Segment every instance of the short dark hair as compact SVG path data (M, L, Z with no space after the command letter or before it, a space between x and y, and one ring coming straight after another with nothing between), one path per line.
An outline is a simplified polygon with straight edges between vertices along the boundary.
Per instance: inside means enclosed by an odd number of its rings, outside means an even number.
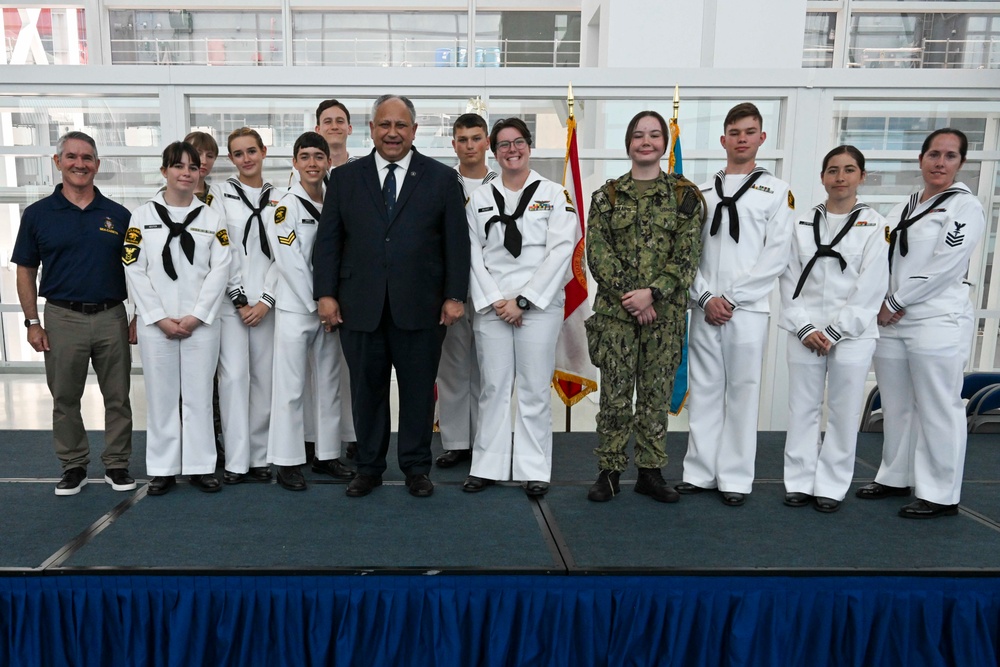
M319 104L316 110L316 126L320 125L321 116L324 111L332 107L338 107L344 112L347 121L350 126L351 122L351 118L350 113L346 106L336 99L331 98L323 101Z
M320 149L329 158L330 152L329 146L325 139L319 134L313 131L307 131L299 136L294 143L293 148L293 159L297 158L299 151L306 148L313 148Z
M639 122L642 118L649 117L656 119L660 126L665 138L670 136L667 122L662 115L655 111L647 110L638 112L630 121L625 134L625 141L626 153L628 156L631 142L631 138ZM667 140L667 148L669 148L669 140Z
M966 159L968 150L968 139L965 133L957 129L951 128L940 128L929 134L925 139L922 145L920 153L921 157L928 151L934 138L944 134L951 134L959 138L960 144L959 152L963 163Z
M182 140L190 144L200 151L213 152L217 157L219 153L219 147L217 142L211 134L201 131L192 131Z
M824 173L830 160L837 155L842 154L848 154L853 158L862 172L865 172L865 157L859 149L852 145L840 145L828 152L824 157L822 163L821 174Z
M453 136L460 129L468 129L479 128L483 130L485 134L489 134L489 129L486 120L478 114L474 113L466 113L459 116L453 123Z
M162 153L162 161L161 168L165 169L182 161L183 155L188 155L191 163L196 166L201 167L200 157L198 151L192 144L185 141L175 141L167 146Z
M256 143L259 148L263 149L264 145L261 136L256 130L245 126L232 131L229 135L227 141L227 152L231 152L231 144L233 140L240 137L249 136L254 138Z
M80 140L90 145L94 152L94 160L99 159L98 151L95 140L89 135L81 131L69 131L59 138L56 145L56 155L61 157L65 143L69 140Z
M497 135L503 130L509 128L515 129L526 141L530 148L532 145L532 136L530 131L524 121L516 117L501 119L494 124L489 136L491 152L496 153Z
M727 114L724 121L724 130L738 121L749 117L757 120L762 131L763 127L763 120L759 110L753 103L747 102L743 102L733 107Z

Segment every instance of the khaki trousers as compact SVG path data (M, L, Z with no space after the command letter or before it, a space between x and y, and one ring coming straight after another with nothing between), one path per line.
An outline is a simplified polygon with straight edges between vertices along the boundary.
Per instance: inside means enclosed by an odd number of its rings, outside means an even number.
M129 396L131 363L129 354L127 313L123 305L95 314L87 315L50 304L44 312L44 324L51 349L44 354L47 383L53 398L53 437L55 451L64 471L76 467L86 468L89 463L89 444L80 409L89 366L92 360L105 406L105 447L101 458L106 469L127 468L132 448L132 416Z

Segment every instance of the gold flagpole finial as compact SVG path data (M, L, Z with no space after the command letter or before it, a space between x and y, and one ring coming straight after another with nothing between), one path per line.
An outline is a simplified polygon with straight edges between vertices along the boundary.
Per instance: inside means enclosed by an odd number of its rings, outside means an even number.
M672 120L676 121L678 118L680 101L679 92L679 85L675 85L675 88L673 100L673 116Z
M568 85L568 90L567 99L569 114L569 118L574 118L574 105L575 99L573 93L572 84L571 81Z

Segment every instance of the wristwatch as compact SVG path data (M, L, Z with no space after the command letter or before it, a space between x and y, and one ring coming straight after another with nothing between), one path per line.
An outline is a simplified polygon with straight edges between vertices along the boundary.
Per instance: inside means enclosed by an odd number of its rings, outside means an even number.
M39 325L41 320L37 319L30 319L26 318L24 321L24 327L29 328L33 325Z
M663 297L662 291L655 287L650 287L651 294L653 302L659 302Z
M526 310L530 309L530 303L523 295L519 295L515 298L515 302L518 308L522 310Z
M240 294L231 300L235 308L238 309L248 305L248 300L245 294Z

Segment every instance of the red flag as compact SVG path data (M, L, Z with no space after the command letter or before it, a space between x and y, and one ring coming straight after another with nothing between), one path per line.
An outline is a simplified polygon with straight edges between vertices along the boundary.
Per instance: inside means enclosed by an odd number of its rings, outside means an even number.
M564 323L557 343L555 372L553 378L553 386L560 397L567 406L572 406L589 393L597 389L597 370L590 361L584 322L592 313L588 298L585 259L585 226L582 207L581 184L575 117L568 118L568 134L563 183L567 196L579 219L579 236L573 255L571 266L572 275L565 287Z

